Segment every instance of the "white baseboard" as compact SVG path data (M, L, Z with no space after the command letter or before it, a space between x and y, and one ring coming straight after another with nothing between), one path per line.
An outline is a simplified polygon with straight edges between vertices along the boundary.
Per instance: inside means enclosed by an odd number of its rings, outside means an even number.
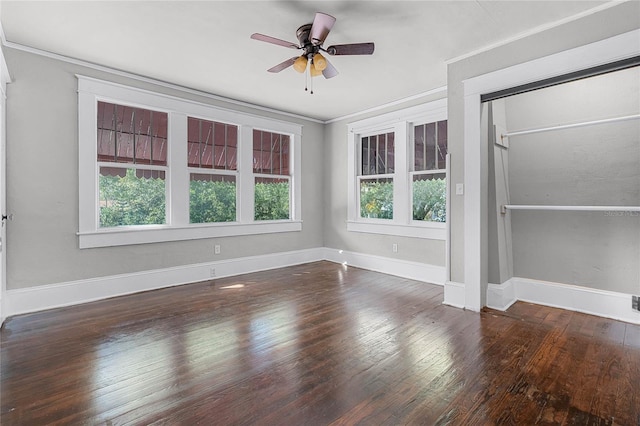
M515 277L500 285L489 284L487 299L487 305L492 308L500 310L505 310L516 300L580 312L632 323L640 324L640 312L634 311L631 307L632 294L623 293L594 289L580 286L523 278Z
M465 308L465 284L445 281L445 267L327 248L316 248L303 250L240 258L89 279L6 291L0 302L0 318L2 322L10 316L77 304L134 293L207 280L211 279L211 268L215 269L215 278L225 277L324 260L340 263L415 280L444 285L444 304L460 308ZM489 284L487 292L487 306L504 311L517 300L564 309L640 324L640 312L631 310L631 295L571 285L515 277L502 284Z
M167 268L38 286L23 289L7 290L1 301L5 307L1 309L2 321L10 316L89 302L124 295L202 281L211 280L211 268L215 269L215 278L219 278L266 270L324 260L352 265L361 268L437 284L444 284L445 268L431 265L351 252L347 252L324 248L313 248L304 250L277 253Z
M345 264L365 269L384 273L414 280L443 285L445 281L446 270L444 266L439 266L379 256L328 248L324 248L324 259L332 262Z
M488 284L487 293L487 306L493 309L504 311L508 309L511 305L517 301L515 287L513 282L511 279L502 284Z
M89 302L107 298L212 279L211 268L215 269L215 278L225 277L323 260L323 250L319 248L247 257L168 268L67 282L21 289L9 290L5 293L4 317Z
M465 308L465 284L450 281L446 281L444 285L444 299L443 304L463 309Z

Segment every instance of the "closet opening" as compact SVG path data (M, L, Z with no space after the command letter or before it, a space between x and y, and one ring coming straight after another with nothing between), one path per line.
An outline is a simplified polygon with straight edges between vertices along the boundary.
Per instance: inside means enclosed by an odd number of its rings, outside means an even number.
M481 96L482 137L488 149L488 286L516 280L516 298L526 301L525 295L534 288L551 288L547 284L579 286L588 290L634 295L640 294L640 55L631 58L487 94ZM553 300L554 294L540 296L559 307L569 307L578 302L571 300Z

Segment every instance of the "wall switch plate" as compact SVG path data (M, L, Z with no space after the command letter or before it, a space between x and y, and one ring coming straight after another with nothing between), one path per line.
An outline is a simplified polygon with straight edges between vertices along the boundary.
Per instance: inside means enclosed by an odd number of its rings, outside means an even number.
M464 193L464 184L462 183L458 183L455 188L456 190L456 195L463 195Z

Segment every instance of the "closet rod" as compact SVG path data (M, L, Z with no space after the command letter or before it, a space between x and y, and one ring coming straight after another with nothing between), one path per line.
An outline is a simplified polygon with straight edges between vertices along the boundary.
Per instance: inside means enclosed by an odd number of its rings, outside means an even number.
M636 119L640 119L640 114L636 114L627 116L598 120L589 121L571 124L561 125L549 127L533 129L524 130L505 133L501 135L503 138L506 137L530 134L535 133L564 129L580 127L592 125L604 124Z
M536 210L559 211L598 211L615 212L613 211L622 212L640 212L640 206L571 206L549 205L501 205L501 213L505 214L507 210Z

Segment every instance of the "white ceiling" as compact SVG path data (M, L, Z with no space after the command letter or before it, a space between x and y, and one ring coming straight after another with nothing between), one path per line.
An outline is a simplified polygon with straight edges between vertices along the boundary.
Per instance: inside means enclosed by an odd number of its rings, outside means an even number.
M601 6L603 1L332 1L70 1L4 1L0 3L1 22L9 45L15 43L234 99L322 120L344 116L432 90L446 85L446 61L502 42ZM297 43L295 32L300 25L311 22L317 10L338 18L324 45L374 41L377 48L372 56L342 56L328 58L341 74L332 79L314 78L314 95L304 92L304 76L289 68L278 74L266 73L268 68L296 55L296 51L249 39L252 33L257 32Z

